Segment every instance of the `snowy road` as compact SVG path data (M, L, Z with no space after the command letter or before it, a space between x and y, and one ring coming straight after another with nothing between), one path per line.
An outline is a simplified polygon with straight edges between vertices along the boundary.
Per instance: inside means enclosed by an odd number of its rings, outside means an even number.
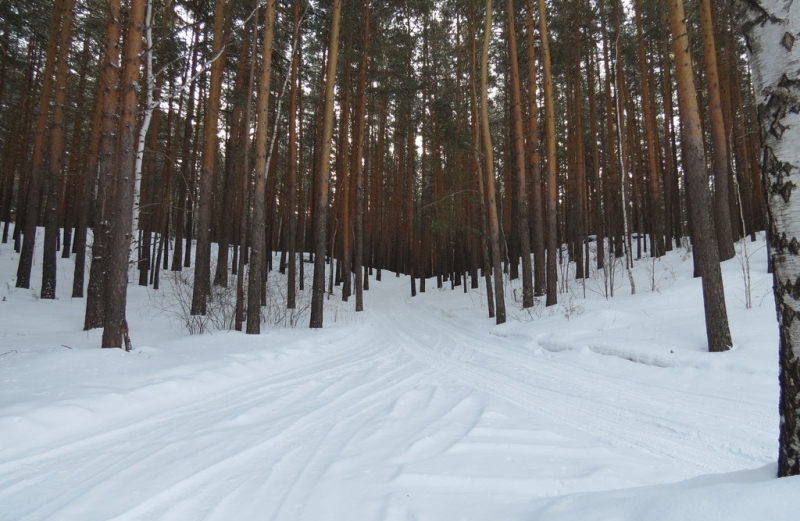
M271 333L214 361L190 354L198 347L179 343L169 353L181 361L153 368L153 361L168 360L166 350L144 349L137 354L103 354L110 372L100 375L70 360L60 397L34 395L2 409L0 432L13 433L0 448L0 519L112 519L215 520L248 519L291 520L524 519L527 506L536 498L675 481L693 476L762 466L772 460L774 415L748 385L731 388L702 380L696 371L653 367L583 350L551 352L495 328L487 335L486 319L472 320L444 310L435 290L410 300L404 281L390 277L369 297L367 318L331 330ZM223 343L243 337L224 333ZM280 348L275 352L264 349L264 341ZM122 371L120 361L134 366Z

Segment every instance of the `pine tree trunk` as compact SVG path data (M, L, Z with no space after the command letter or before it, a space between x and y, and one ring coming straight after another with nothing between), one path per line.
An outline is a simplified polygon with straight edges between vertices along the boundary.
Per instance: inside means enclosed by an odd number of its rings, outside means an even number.
M719 76L717 64L717 54L712 17L710 0L700 0L700 14L707 88L708 96L708 105L712 143L712 167L714 178L714 198L713 205L719 255L719 260L723 261L733 258L735 254L729 202L730 195L729 178L729 157L726 130L723 115Z
M333 6L326 77L325 82L324 110L319 170L316 177L315 188L316 193L315 210L314 235L315 253L310 324L310 328L321 328L323 324L323 304L325 275L324 271L327 225L330 167L329 156L330 158L333 123L333 106L334 88L338 58L339 37L342 0L333 0Z
M506 316L500 246L500 231L495 191L493 148L491 134L488 107L489 103L488 92L488 60L489 48L492 32L492 0L486 0L483 42L483 49L481 57L481 119L484 160L484 172L488 219L489 239L491 247L494 281L496 324L506 323Z
M362 274L363 268L364 234L364 189L363 158L366 111L367 70L369 65L369 57L371 29L371 9L370 0L365 0L365 9L363 31L362 54L359 66L359 78L357 93L354 134L353 166L352 171L356 189L355 242L355 253L353 270L355 274L355 293L356 299L355 312L363 311L363 296L364 286Z
M255 185L252 207L248 285L247 298L247 317L246 334L260 334L261 315L260 311L262 287L264 283L264 275L262 268L267 255L264 230L265 220L266 179L268 174L268 121L270 86L272 67L272 56L276 5L278 0L267 0L262 52L261 73L259 80L256 114L257 122L256 138Z
M687 197L691 199L690 209L692 216L694 254L701 270L707 335L709 351L716 352L729 350L732 344L728 322L714 224L708 187L703 139L693 75L689 41L682 0L668 0L673 52L676 68L679 107L684 133L685 168L687 187Z
M175 243L171 271L182 271L184 260L184 243L186 243L186 251L190 251L191 241L191 236L186 234L187 203L188 187L192 173L192 148L193 124L195 116L195 97L196 81L192 79L186 96L187 106L185 115L181 148L181 167L178 185L177 203L174 210ZM195 70L197 63L198 49L197 42L200 33L196 28L193 40L195 45L189 69L185 74L189 75Z
M58 221L63 180L65 107L68 76L69 47L71 42L74 0L66 0L63 5L58 51L58 61L56 69L54 110L51 128L49 171L46 175L45 186L46 203L43 205L45 209L45 233L42 268L42 283L39 296L44 299L56 299L56 285Z
M653 112L653 96L649 79L647 57L645 46L642 23L641 0L635 0L634 4L637 35L637 43L642 101L642 108L645 126L645 142L647 161L647 172L649 180L650 202L650 225L654 246L651 256L660 258L664 253L663 199L661 190L660 171L657 155L658 145L655 116Z
M528 136L531 194L532 203L531 207L532 237L534 289L534 296L545 296L546 288L544 228L544 220L541 171L541 162L539 134L539 109L537 101L536 71L534 37L534 5L533 0L527 0L526 33L526 38L528 58L528 91L529 117Z
M534 296L531 259L530 226L528 203L528 184L526 168L520 77L518 62L513 0L506 0L508 32L509 58L511 65L511 74L512 106L515 142L515 157L519 183L518 198L518 225L520 252L522 259L523 308L533 307L534 301Z
M203 161L200 178L200 196L198 210L198 223L196 253L191 312L192 315L206 315L207 301L210 293L211 273L210 267L212 214L213 210L213 185L215 170L215 160L217 149L217 131L219 115L222 78L226 57L226 50L224 34L226 7L226 0L216 0L212 41L212 60L208 98L206 106L204 129Z
M235 330L241 331L245 316L244 279L244 270L245 262L249 260L248 253L248 240L250 225L250 188L251 184L250 161L250 135L252 103L256 68L260 1L256 0L252 36L250 44L250 67L248 76L247 95L244 110L242 135L242 151L244 155L240 172L240 208L239 253L237 274L236 301L234 324Z
M93 242L91 250L92 258L87 294L84 330L103 327L105 311L105 294L107 274L107 254L109 226L108 214L111 210L111 197L113 193L113 178L115 174L115 150L118 121L120 54L119 46L120 34L120 0L108 0L103 76L101 80L103 87L102 110L98 162L98 171L97 192L93 222Z
M34 139L32 167L27 193L27 202L25 210L25 222L22 245L18 264L16 288L30 288L30 282L36 233L39 218L41 200L46 173L45 154L47 123L49 118L55 66L62 20L65 12L65 4L73 0L56 0L53 7L44 69L42 73L42 87L39 99L39 108Z
M80 187L81 191L80 202L77 206L78 216L75 231L75 247L76 253L73 280L72 298L84 298L84 285L87 242L87 234L93 202L94 188L97 178L97 166L104 93L102 88L102 84L98 79L95 91L95 106L93 111L91 136L83 176L83 185Z
M296 251L297 247L298 209L298 189L297 176L298 172L297 143L297 117L300 86L298 82L300 55L299 48L301 34L300 29L300 1L295 1L293 12L293 47L299 47L292 56L290 88L289 117L288 121L289 131L288 136L287 187L289 195L287 245L288 253L287 299L287 309L296 309L297 267Z
M138 102L138 91L137 86L140 73L140 56L144 28L145 0L131 0L122 73L120 79L120 90L121 112L119 122L118 143L117 186L114 211L115 217L109 242L105 296L105 311L102 348L123 347L123 336L127 335L127 327L125 318L128 262L131 242L134 188L134 172L137 149L136 142Z
M557 179L555 116L553 84L551 69L551 61L547 28L546 14L547 10L545 0L538 0L539 20L539 27L541 42L544 96L546 153L546 161L548 189L547 200L547 279L546 306L557 305L557 257L559 246L557 232L557 200L558 196Z

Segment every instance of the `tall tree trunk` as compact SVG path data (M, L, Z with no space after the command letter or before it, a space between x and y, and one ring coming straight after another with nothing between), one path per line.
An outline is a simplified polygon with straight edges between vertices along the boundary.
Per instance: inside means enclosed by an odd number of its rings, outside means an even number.
M574 254L576 279L583 279L587 277L589 272L589 267L584 258L584 250L587 246L586 241L587 237L586 186L586 163L584 139L583 109L582 73L583 35L581 29L581 17L580 0L574 0L573 5L574 10L573 14L574 64L574 83L573 92L574 122L572 129L575 153L571 154L574 164L574 170L575 190L573 195L574 213L573 231L571 235L575 241Z
M654 249L650 254L654 257L661 257L664 253L663 197L661 192L660 171L657 155L658 146L655 117L653 110L654 104L652 98L653 96L649 79L647 57L644 40L641 7L641 0L635 0L634 4L637 35L637 43L642 101L642 108L645 126L645 143L647 159L647 171L649 179L650 203L650 220L651 236L653 237Z
M534 38L534 5L533 0L527 0L526 38L528 57L528 87L529 121L528 131L529 161L531 177L532 223L533 275L534 296L545 296L546 288L544 228L544 219L542 190L540 145L539 136L539 108L537 102L536 72Z
M719 258L708 189L701 125L694 82L688 34L682 0L668 0L673 52L675 59L679 109L684 132L684 141L687 194L691 201L690 208L692 216L694 254L701 270L707 335L709 351L716 352L730 349L732 342L728 323Z
M90 41L88 35L83 42L78 73L79 77L75 102L75 114L72 129L72 139L69 147L72 152L65 170L67 179L62 200L62 205L64 209L62 222L65 239L61 257L65 259L70 258L72 245L70 230L78 227L80 208L84 203L83 194L83 188L86 171L81 167L85 165L87 147L82 147L84 136L83 130L87 117L87 113L94 115L87 110L85 103L86 94L87 72L91 64Z
M49 108L52 95L53 79L62 20L67 9L66 3L73 0L56 0L53 7L44 69L42 73L42 86L39 99L39 108L34 139L32 167L28 186L25 222L22 247L19 259L16 284L17 288L30 288L30 282L36 233L40 210L40 206L46 170L45 155L47 124L50 112Z
M250 220L250 188L251 184L250 161L250 137L252 102L256 68L258 36L260 0L256 0L250 54L250 68L248 77L247 94L244 111L243 122L244 127L241 133L242 139L242 148L244 156L240 173L240 187L241 195L239 249L234 327L238 331L242 331L242 324L245 318L244 279L244 270L245 262L248 258L248 240Z
M551 68L551 60L546 15L547 9L545 0L538 0L539 20L543 76L545 122L546 160L548 190L547 199L547 276L546 307L557 304L557 256L559 248L557 232L557 200L558 196L557 181L555 114L553 84Z
M521 90L517 51L516 35L513 0L506 0L509 54L509 59L511 63L511 76L512 106L515 142L515 157L519 183L518 198L518 224L520 253L522 257L523 308L533 307L534 301L534 296L532 274L530 234L530 225L528 203L528 184L526 172Z
M107 273L107 251L110 227L108 216L112 206L113 179L116 166L115 153L118 125L120 53L119 47L121 10L119 0L108 0L103 73L101 80L103 91L102 111L98 163L98 182L94 216L92 258L87 294L84 330L103 327L105 311L105 296Z
M800 33L800 20L797 3L787 0L736 1L738 18L748 42L754 89L757 95L765 159L762 174L769 189L770 243L774 274L774 287L780 335L780 429L778 463L778 476L800 475L800 337L800 253L798 245L800 234L800 198L792 198L800 165L800 128L797 124L797 113L800 108L800 74L796 65L800 57L800 46L796 46L796 35Z
M224 217L235 208L234 202L237 189L239 160L246 151L240 150L242 129L242 105L240 101L235 103L230 125L230 132L225 160L224 189L222 207L222 218L218 224L218 251L217 262L213 282L213 286L228 287L228 258L229 248L233 237L235 220ZM241 44L234 88L235 92L241 92L246 88L248 67L247 55L249 50L248 35L250 30L249 25L242 30ZM237 268L234 263L232 273L238 273ZM257 32L257 28L252 30Z
M267 0L263 38L261 73L259 81L256 113L257 123L256 138L255 187L252 206L248 284L246 334L260 334L261 315L260 311L262 287L264 283L262 267L267 255L264 230L265 216L266 183L268 172L268 117L275 15L277 0Z
M712 166L714 178L714 214L720 262L734 257L733 236L729 203L730 194L729 179L729 157L726 131L722 108L719 74L717 64L717 54L710 0L700 0L700 12L706 79L708 95L708 105L712 143Z
M333 125L333 108L334 87L338 57L340 23L342 0L333 0L333 6L327 68L325 83L323 127L321 138L322 144L321 148L319 169L315 183L316 201L314 229L315 235L315 251L310 324L310 328L321 328L323 324L324 270L327 224L331 145Z
M495 190L493 149L489 117L488 78L488 60L489 48L492 32L492 0L486 0L485 7L484 36L481 63L481 114L482 136L484 150L484 171L487 202L489 235L491 244L494 279L496 317L496 324L503 324L506 320L506 314L504 297L503 276L501 265L500 240L500 233Z
M84 298L84 286L87 240L87 229L89 225L91 211L94 206L94 187L97 180L97 174L98 154L100 141L104 91L101 79L98 78L95 89L95 106L93 111L91 136L84 169L82 191L80 198L81 202L78 206L78 217L75 229L75 247L76 253L73 280L72 298Z
M200 197L198 211L198 224L194 280L191 311L191 315L205 315L210 291L211 273L210 268L211 232L214 190L213 185L217 147L217 128L219 116L222 77L226 56L224 28L225 24L226 0L216 0L212 46L212 60L208 98L206 106L204 129L203 161L200 178Z
M102 348L123 347L123 339L127 343L127 327L125 316L128 264L132 230L134 183L134 172L136 156L136 140L138 101L137 85L140 73L140 56L144 26L145 0L131 0L128 27L120 85L121 114L119 122L116 203L114 208L115 216L108 251L108 273L105 292L105 311Z
M65 117L64 110L68 77L69 46L71 42L74 0L66 0L63 5L55 83L55 98L50 140L50 150L49 171L46 175L45 186L46 203L45 208L45 237L43 250L41 299L55 299L56 293L57 241L59 230L58 226L59 206L62 183L64 152L64 129Z
M367 71L369 64L369 58L371 27L371 7L370 0L365 0L364 6L365 10L363 30L362 54L359 66L359 80L357 89L356 112L355 116L353 162L352 174L354 178L356 190L355 241L354 271L355 275L356 312L363 311L363 278L361 273L363 269L364 225L364 193L363 166L364 134L366 114L366 101Z
M182 271L184 260L184 242L187 254L191 248L191 234L186 234L187 204L188 189L193 168L192 149L193 123L195 115L195 90L197 83L195 79L191 77L197 65L199 31L196 27L193 37L194 49L188 70L184 73L190 83L186 94L187 106L185 115L181 148L181 166L178 183L177 203L174 210L175 244L171 271Z
M289 131L288 135L287 186L289 194L288 223L287 245L288 249L287 300L287 309L296 309L297 264L296 253L297 248L298 206L298 189L297 176L298 172L297 141L297 117L300 86L298 82L300 52L293 52L291 68L289 113L288 120ZM293 47L299 47L300 37L300 0L295 0L293 14Z

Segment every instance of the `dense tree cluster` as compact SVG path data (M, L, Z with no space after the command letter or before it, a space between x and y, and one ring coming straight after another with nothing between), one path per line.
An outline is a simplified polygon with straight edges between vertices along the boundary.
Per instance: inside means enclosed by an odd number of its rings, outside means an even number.
M570 273L580 282L599 273L611 298L614 268L691 243L697 275L703 278L709 350L722 352L731 346L718 263L734 256L733 242L767 227L756 104L741 29L757 41L756 24L776 23L757 2L741 2L741 20L761 18L741 28L729 3L706 0L504 0L393 0L381 3L364 0L26 0L0 4L0 217L3 243L12 240L20 254L16 286L31 287L36 226L45 227L40 298L56 298L56 255L76 256L72 298L86 298L85 329L104 327L103 347L123 346L129 261L137 263L139 284L158 288L160 271L195 267L191 313L205 315L212 287L237 283L236 328L258 334L274 251L289 282L286 306L292 309L304 284L305 259L314 263L310 326L321 327L324 294L339 284L344 301L355 295L355 310L363 310L363 292L384 269L409 276L411 296L428 283L478 288L482 277L490 316L505 321L506 279L522 279L518 306L555 305ZM788 31L781 45L791 53L795 38ZM794 242L777 246L796 255ZM771 192L794 184L770 184ZM212 244L218 252L212 273Z
M754 102L730 8L705 0L693 5L678 42L688 61L675 59L665 3L639 0L630 5L619 0L510 0L497 4L465 0L327 3L278 1L165 1L32 0L4 7L2 37L2 183L0 187L4 240L14 239L21 253L17 286L30 286L35 225L46 226L42 298L55 298L55 250L76 254L75 298L83 296L87 229L93 229L85 327L107 326L108 291L126 286L110 269L127 264L126 241L133 239L141 284L158 286L159 271L195 265L192 313L203 315L212 284L227 285L231 274L247 273L247 285L240 284L240 323L248 319L248 332L258 332L271 251L282 251L281 267L291 273L290 307L298 284L298 255L316 256L320 297L325 283L324 260L333 263L329 284L341 284L345 300L355 291L358 304L370 272L384 268L411 276L411 292L425 291L425 279L478 286L480 274L497 277L487 291L490 313L504 321L503 276L523 279L522 306L529 307L541 296L549 306L558 302L558 263L572 261L579 280L625 256L625 265L646 254L658 257L688 237L709 237L695 242L698 275L733 255L732 241L765 226L759 171ZM709 338L711 349L726 349L731 343L724 338ZM211 273L211 243L218 244L216 271ZM341 19L338 39L331 41L332 20ZM682 99L700 99L693 109L683 109ZM695 94L680 96L687 78ZM705 252L718 236L716 256ZM196 238L196 259L186 244Z

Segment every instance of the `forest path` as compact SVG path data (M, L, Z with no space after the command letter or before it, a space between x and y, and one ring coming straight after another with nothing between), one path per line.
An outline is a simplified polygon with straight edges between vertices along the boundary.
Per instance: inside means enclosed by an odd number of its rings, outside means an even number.
M189 340L152 350L153 360L131 354L90 351L60 353L65 361L59 395L43 393L0 410L0 432L16 434L17 444L0 444L0 520L78 519L161 520L306 520L523 519L533 498L674 481L701 474L761 466L771 458L772 444L763 441L773 418L743 391L702 385L691 371L651 367L582 350L554 353L503 335L503 328L487 328L487 319L451 311L458 294L438 295L434 289L411 300L405 277L388 276L367 294L367 312L353 322L316 331L298 330L251 337L234 334L192 337L209 345L204 352ZM101 362L114 362L115 373L102 377L92 373ZM227 342L223 357L211 343Z

